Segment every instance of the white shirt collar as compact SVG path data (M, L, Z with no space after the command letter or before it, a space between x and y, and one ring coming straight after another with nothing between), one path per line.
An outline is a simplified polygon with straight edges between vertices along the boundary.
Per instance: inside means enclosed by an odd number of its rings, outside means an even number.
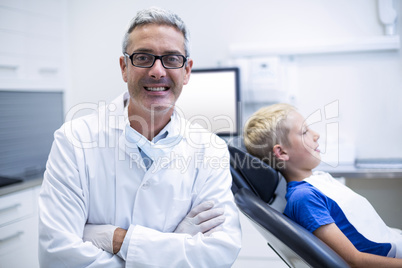
M182 120L180 116L178 114L175 109L170 119L170 120L164 128L153 138L152 142L156 143L160 140L168 137L171 138L175 136L179 136L182 137L184 136L184 129L185 120ZM120 96L120 100L118 101L122 101L124 106L123 109L122 113L124 116L124 120L121 120L119 125L119 129L123 130L126 126L130 124L129 120L128 119L128 113L129 95L127 91L123 96ZM118 111L115 112L118 113Z

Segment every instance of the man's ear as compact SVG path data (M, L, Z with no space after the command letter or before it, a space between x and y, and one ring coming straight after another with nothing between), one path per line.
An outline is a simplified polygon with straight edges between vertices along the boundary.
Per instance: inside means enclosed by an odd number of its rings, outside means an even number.
M190 78L191 70L193 65L193 61L190 57L187 63L186 62L185 71L185 76L183 81L183 85L189 84L188 83Z
M127 82L127 71L126 58L123 56L122 55L119 59L120 66L123 80L125 81L123 82Z
M283 161L287 161L289 160L289 156L286 151L281 145L278 144L273 147L273 152L276 158Z

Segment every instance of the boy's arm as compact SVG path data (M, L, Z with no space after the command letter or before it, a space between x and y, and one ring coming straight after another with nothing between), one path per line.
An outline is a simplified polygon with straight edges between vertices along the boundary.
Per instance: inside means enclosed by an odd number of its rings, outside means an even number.
M316 236L324 242L336 252L352 267L364 267L368 268L373 267L402 267L402 259L390 258L367 253L359 252L355 247L350 241L342 232L334 222L330 224L324 225L316 229L313 233Z

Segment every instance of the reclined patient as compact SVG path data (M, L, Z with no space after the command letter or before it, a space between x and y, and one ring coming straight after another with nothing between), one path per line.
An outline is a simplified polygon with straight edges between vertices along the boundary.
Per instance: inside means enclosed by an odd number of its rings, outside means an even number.
M334 250L352 267L402 267L402 235L386 225L367 200L336 180L328 173L313 170L321 162L318 140L320 135L308 127L303 117L293 106L286 104L277 104L262 108L252 115L245 125L244 136L244 143L249 153L259 158L281 173L287 182L286 205L284 214L314 234Z

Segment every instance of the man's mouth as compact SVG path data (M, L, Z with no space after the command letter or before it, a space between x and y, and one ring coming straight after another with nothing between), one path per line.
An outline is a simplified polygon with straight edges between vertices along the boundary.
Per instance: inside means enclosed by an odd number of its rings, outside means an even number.
M169 89L168 87L146 87L144 88L148 91L157 92L161 91L165 91Z

